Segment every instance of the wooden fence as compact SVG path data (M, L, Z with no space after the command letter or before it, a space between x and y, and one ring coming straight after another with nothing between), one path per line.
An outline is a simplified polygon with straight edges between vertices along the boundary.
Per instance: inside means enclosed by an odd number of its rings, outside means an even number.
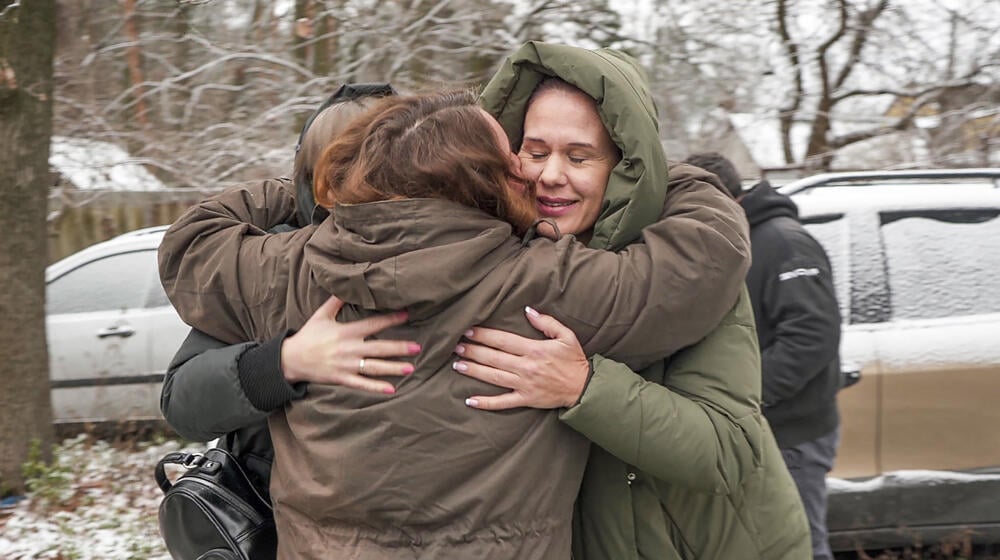
M135 229L172 223L189 207L209 195L210 191L190 189L174 189L144 192L130 191L106 191L53 188L49 195L48 234L48 255L51 263L91 245Z

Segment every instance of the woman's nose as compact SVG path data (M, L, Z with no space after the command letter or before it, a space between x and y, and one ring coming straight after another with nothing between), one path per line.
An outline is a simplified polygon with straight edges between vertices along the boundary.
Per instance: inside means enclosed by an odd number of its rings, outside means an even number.
M565 173L564 168L558 158L550 156L542 165L537 181L547 186L560 186L565 184Z

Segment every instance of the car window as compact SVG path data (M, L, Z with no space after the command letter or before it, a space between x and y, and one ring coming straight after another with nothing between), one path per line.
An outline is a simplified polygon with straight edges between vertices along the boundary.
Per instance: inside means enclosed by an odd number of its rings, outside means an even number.
M827 254L832 266L835 291L842 317L846 323L850 315L850 289L848 280L850 276L850 241L847 217L842 214L827 215L810 217L802 220L804 226L807 230L821 245Z
M923 319L1000 312L1000 211L989 209L971 209L967 210L890 212L881 214L881 235L885 249L892 313L893 319Z
M47 285L47 314L80 313L142 307L147 300L150 284L157 272L156 250L144 250L117 254L89 262L68 272Z
M148 292L145 307L150 308L170 306L171 304L160 281L158 279L154 279L150 284L150 288Z

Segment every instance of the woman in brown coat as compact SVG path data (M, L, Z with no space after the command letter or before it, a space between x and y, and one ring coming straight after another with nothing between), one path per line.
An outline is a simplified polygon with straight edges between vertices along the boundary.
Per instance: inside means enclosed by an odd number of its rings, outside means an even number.
M292 233L267 235L247 223L267 226L284 221L296 205L291 192L231 191L197 206L174 225L161 246L161 275L170 297L187 323L228 342L265 339L300 324L334 292L348 303L339 319L352 320L383 310L407 309L410 323L386 332L387 337L416 340L424 349L394 395L374 395L343 387L312 386L309 395L269 417L276 458L271 481L281 558L569 558L571 510L586 459L587 442L545 411L521 410L497 416L478 414L464 405L463 396L498 394L500 389L450 372L454 347L469 326L484 325L536 337L522 315L526 305L541 305L573 328L587 353L600 352L639 368L701 338L728 310L742 283L746 262L745 231L732 221L733 203L715 188L690 176L677 179L672 196L687 196L686 206L664 195L664 219L643 230L644 242L617 253L587 249L570 236L556 241L528 237L534 216L530 185L521 180L505 134L468 94L438 94L385 100L328 149L317 169L317 201L334 208L331 220ZM693 258L713 261L701 283L711 286L716 309L704 309L705 325L690 325L689 338L657 336L672 308L677 266ZM682 236L693 236L706 254L687 255ZM675 227L680 214L687 228Z

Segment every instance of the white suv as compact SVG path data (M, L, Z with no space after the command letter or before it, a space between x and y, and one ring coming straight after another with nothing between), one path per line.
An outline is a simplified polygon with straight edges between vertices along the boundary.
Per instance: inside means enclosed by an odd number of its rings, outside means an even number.
M843 424L841 446L831 479L828 522L833 548L843 550L932 542L968 530L972 541L1000 542L1000 253L1000 169L949 170L824 174L793 183L779 189L797 203L803 223L827 250L834 269L834 279L844 321L840 360L860 368L860 380L837 395Z
M168 364L189 330L169 303L159 281L156 252L166 226L134 231L92 246L50 265L46 271L47 295L47 332L54 421L57 425L114 421L162 421L159 405L160 388Z

